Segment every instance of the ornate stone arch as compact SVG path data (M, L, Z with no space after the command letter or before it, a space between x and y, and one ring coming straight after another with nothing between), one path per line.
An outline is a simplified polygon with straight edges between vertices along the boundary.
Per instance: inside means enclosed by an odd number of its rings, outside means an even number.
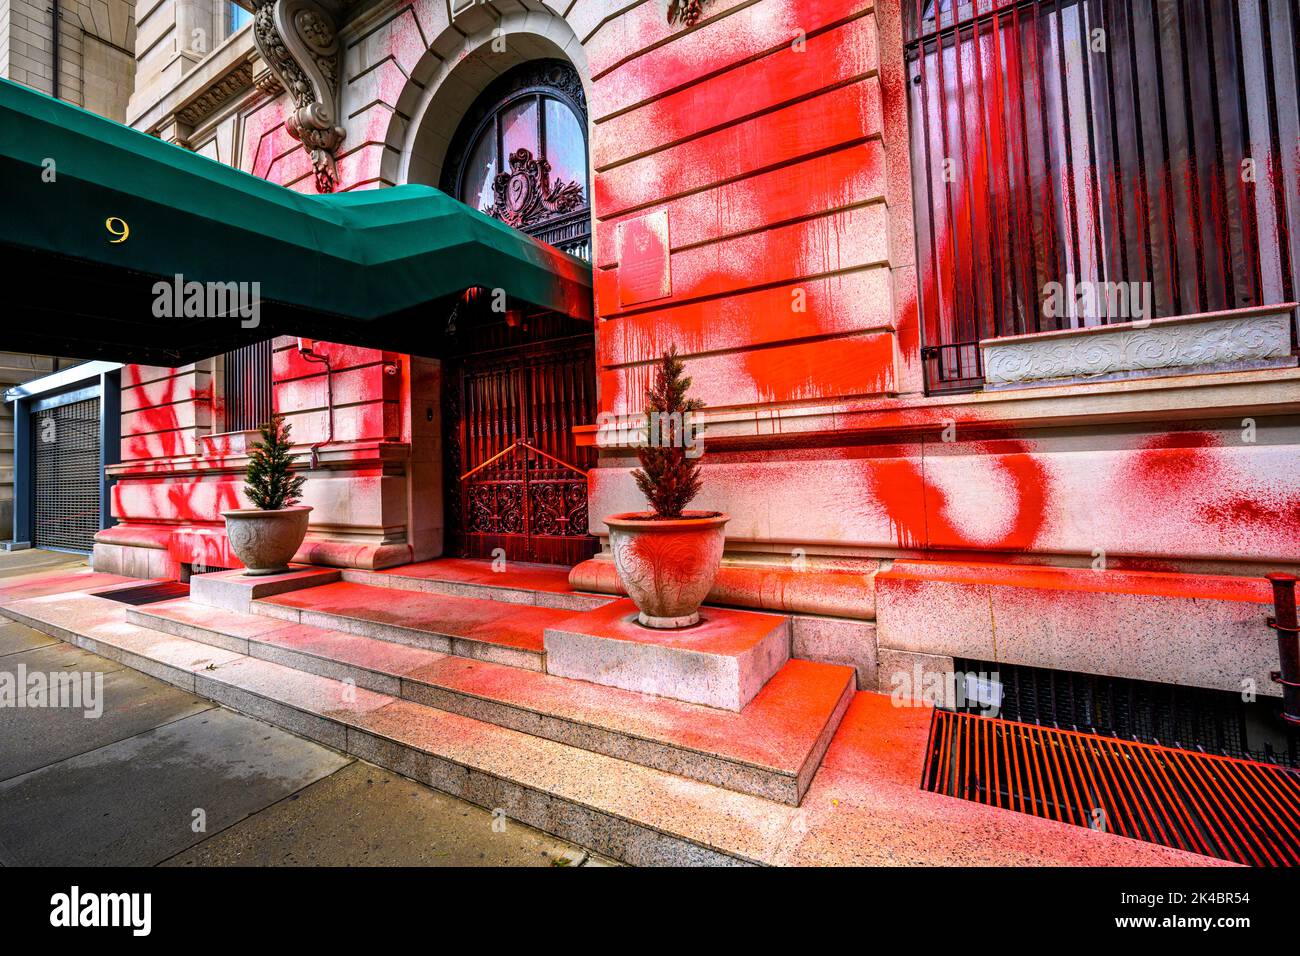
M472 13L490 15L475 22L474 33L465 32L465 17L458 17L437 37L415 67L396 104L396 110L388 126L380 172L383 179L393 183L417 182L438 185L449 144L462 116L492 80L520 64L537 59L560 59L572 64L582 82L586 96L590 94L590 77L584 50L572 28L562 16L549 10L515 11L500 15L491 4L475 4Z

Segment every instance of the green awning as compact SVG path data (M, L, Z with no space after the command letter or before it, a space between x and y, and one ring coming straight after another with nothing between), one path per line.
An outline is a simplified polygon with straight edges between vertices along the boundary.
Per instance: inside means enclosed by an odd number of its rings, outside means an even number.
M591 266L519 233L430 187L415 185L331 195L299 194L18 85L0 79L0 241L10 277L0 348L107 360L181 364L279 333L437 356L444 354L446 317L466 288L503 289L509 300L587 321L593 315ZM260 282L260 325L246 330L238 315L182 318L155 317L155 285L179 274L189 283Z

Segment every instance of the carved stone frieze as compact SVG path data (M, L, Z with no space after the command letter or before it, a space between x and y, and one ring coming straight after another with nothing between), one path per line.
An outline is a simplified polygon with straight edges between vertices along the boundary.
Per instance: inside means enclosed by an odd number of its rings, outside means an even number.
M1280 312L1238 316L1213 316L1156 320L1144 326L1136 323L1068 332L1017 337L1009 341L990 340L982 343L985 379L989 385L1100 377L1175 369L1200 370L1225 369L1286 358L1290 352L1290 315Z
M252 65L245 62L237 65L233 70L210 85L195 99L176 112L176 117L179 122L191 127L196 126L233 97L248 89L253 83Z

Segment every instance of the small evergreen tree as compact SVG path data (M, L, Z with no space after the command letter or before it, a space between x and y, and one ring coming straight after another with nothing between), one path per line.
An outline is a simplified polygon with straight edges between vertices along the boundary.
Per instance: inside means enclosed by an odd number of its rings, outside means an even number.
M701 485L697 459L686 456L685 428L690 416L704 407L702 400L685 398L692 379L683 375L685 365L679 358L674 344L662 357L657 365L654 383L646 393L649 406L646 411L646 441L637 451L641 467L632 474L656 518L679 519L684 508L699 492Z
M246 471L245 492L257 508L263 510L277 510L297 504L305 478L291 474L292 456L291 452L290 427L278 413L260 427L261 440L255 443Z

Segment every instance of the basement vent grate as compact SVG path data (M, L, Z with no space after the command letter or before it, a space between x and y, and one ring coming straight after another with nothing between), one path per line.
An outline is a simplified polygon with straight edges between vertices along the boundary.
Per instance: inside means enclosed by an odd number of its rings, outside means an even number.
M1300 768L1300 733L1289 732L1280 718L1281 699L1253 695L1216 690L994 662L958 659L955 664L956 673L991 676L998 718L1075 731ZM977 699L955 710L976 713L983 707Z
M1300 866L1300 773L1279 766L945 710L934 711L922 782L925 790L1248 865Z
M176 581L153 583L132 587L100 592L93 595L126 604L138 606L166 601L189 596L190 589L188 584Z

